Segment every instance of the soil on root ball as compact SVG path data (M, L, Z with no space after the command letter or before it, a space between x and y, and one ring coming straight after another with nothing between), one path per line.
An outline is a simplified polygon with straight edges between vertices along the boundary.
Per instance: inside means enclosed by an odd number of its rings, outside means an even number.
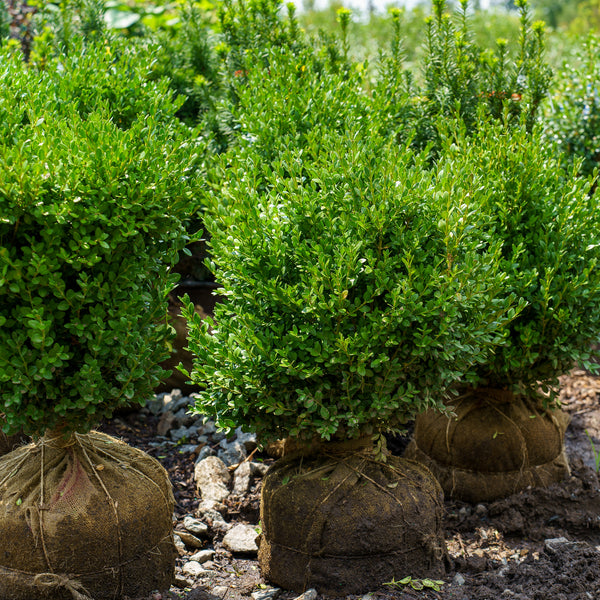
M600 481L596 472L593 443L600 450L600 380L581 370L562 378L561 403L572 419L564 439L572 473L568 478L547 488L528 488L517 494L491 502L475 504L456 501L445 501L445 540L452 566L439 591L427 587L418 591L409 585L391 582L370 591L368 598L374 600L496 600L600 600ZM293 600L299 593L281 590L270 596L273 586L262 578L256 555L231 553L223 544L224 531L211 527L203 548L215 551L212 560L203 564L204 572L194 576L185 573L184 568L194 555L194 549L186 548L177 560L178 587L172 587L168 595L154 595L151 600L264 600L275 597L279 600ZM176 499L175 520L179 529L185 516L196 514L201 501L195 489L194 465L200 446L194 454L182 453L177 445L169 446L161 445L157 433L158 419L144 410L103 424L103 429L148 452L162 462L170 475ZM262 477L255 476L247 494L242 497L232 495L223 502L221 512L229 526L241 523L257 525ZM347 600L361 600L365 595L346 596ZM216 448L219 442L209 439L207 444ZM265 455L255 454L267 463L271 460ZM403 448L401 440L392 448Z

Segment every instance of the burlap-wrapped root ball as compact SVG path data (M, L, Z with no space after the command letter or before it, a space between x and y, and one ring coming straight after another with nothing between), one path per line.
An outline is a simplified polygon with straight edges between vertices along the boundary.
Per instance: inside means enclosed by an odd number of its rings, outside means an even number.
M174 504L171 486L166 472L158 462L143 452L101 433L93 432L85 435L74 434L68 439L49 435L0 458L0 598L14 600L66 600L140 598L148 595L154 589L167 590L173 579L176 552L173 541L172 517Z
M386 464L377 461L369 454L355 453L350 455L282 458L269 469L263 483L261 506L262 533L259 546L259 561L262 572L267 580L281 587L299 592L315 587L320 593L337 596L366 593L384 583L410 575L417 577L440 577L445 571L446 552L442 529L443 495L439 485L427 469L415 462L390 456Z
M416 418L414 436L404 456L416 460L429 467L440 483L446 496L474 503L508 496L530 486L543 487L562 480L570 473L564 447L564 433L569 420L567 415L559 409L542 409L536 401L504 391L482 389L458 399L454 408L457 417L451 418L428 410Z

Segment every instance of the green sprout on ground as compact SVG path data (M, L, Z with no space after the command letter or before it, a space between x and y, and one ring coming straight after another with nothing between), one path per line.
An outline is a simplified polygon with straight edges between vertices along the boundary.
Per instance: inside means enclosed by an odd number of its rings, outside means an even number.
M444 584L444 581L440 580L422 579L418 579L408 576L402 579L397 581L393 578L391 582L383 583L387 586L397 588L408 586L417 591L423 590L427 588L439 592Z
M595 468L595 472L600 472L600 448L597 448L592 437L586 428L585 433L588 438L590 442L594 458Z

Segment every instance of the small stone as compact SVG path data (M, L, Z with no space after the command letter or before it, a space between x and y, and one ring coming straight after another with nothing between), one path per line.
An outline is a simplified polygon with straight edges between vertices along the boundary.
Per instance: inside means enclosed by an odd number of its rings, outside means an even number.
M217 455L227 467L240 464L246 459L247 455L245 445L235 440L229 443L225 438L219 444L220 448L217 453Z
M570 543L568 539L564 537L560 537L556 538L550 538L545 540L544 545L547 552L551 554L555 554L559 551L560 547Z
M174 586L180 589L184 589L193 585L193 580L177 575L176 574L174 582Z
M198 454L198 456L195 462L195 466L197 466L199 462L210 456L216 456L216 451L209 445L204 445L200 450Z
M157 426L157 434L160 436L165 436L171 429L175 420L173 414L169 411L165 411L162 415Z
M209 436L217 432L216 424L212 420L204 421L203 417L194 424L198 427L198 430L202 432L202 434Z
M483 516L487 515L488 511L487 507L483 504L477 504L475 508L475 513L479 516Z
M226 466L219 457L210 456L196 464L194 475L195 476L196 484L198 490L203 500L210 500L223 501L229 494L229 490L228 485L232 479Z
M183 565L182 570L183 573L190 576L195 577L205 573L206 571L203 566L199 563L195 561L189 561Z
M237 468L234 473L234 481L232 494L238 496L243 496L247 494L250 488L252 473L252 467L250 462L242 462Z
M454 584L460 586L464 585L466 581L464 577L461 573L456 573L452 580Z
M191 430L186 427L181 427L176 429L172 429L168 432L171 438L175 443L184 439L191 439L195 433L195 430Z
M458 513L460 518L462 519L466 519L470 514L470 512L466 507L462 507L459 511Z
M198 445L196 444L185 444L183 445L182 445L177 449L180 454L191 454L197 451Z
M223 538L223 546L232 553L249 554L256 554L258 551L258 547L256 541L258 535L254 525L240 524L231 528Z
M179 535L175 534L174 537L174 544L180 555L181 555L185 554L186 550L185 544L179 536Z
M232 525L226 522L218 509L226 510L225 506L213 500L208 501L204 501L198 506L197 515L202 518L202 520L206 521L214 533L225 533L231 529Z
M257 441L256 434L251 432L247 433L242 431L242 427L238 427L235 431L236 436L236 440L244 445L247 453L252 452L257 446Z
M189 406L187 406L179 409L174 415L177 423L181 426L190 428L191 426L194 430L198 430L194 425L196 417L189 412Z
M190 533L186 531L179 531L179 529L176 533L180 538L183 543L187 546L193 548L200 548L204 545L202 541L195 536Z
M281 588L271 587L266 588L257 590L251 593L251 597L255 600L274 600L279 596L281 592Z
M311 588L296 598L295 600L316 600L318 594L317 593L316 589L312 588ZM371 598L371 595L367 595L368 598Z
M183 521L183 525L186 530L191 533L197 535L203 536L207 535L208 531L208 526L200 520L190 516L186 516Z
M230 589L226 586L214 586L211 591L211 595L217 597L222 598L226 595L229 590Z
M268 470L269 469L269 465L259 462L251 462L250 464L252 468L252 471L253 475L264 476Z
M192 555L189 559L197 562L201 564L208 563L206 562L211 561L215 554L215 550L200 550Z

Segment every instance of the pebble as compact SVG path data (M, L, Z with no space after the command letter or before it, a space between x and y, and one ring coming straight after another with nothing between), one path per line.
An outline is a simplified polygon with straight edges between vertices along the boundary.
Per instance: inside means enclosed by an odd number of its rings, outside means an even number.
M249 492L253 471L251 463L247 462L242 462L237 468L234 473L234 480L232 494L235 496L243 496Z
M222 598L226 595L229 590L230 589L226 586L214 586L211 591L211 595L217 597Z
M203 499L208 500L223 501L229 494L229 485L231 477L227 468L223 461L219 458L214 456L210 456L196 463L194 474L197 489Z
M215 550L200 550L192 555L189 559L197 562L201 564L211 561L215 554Z
M186 530L191 533L197 535L205 536L208 532L208 526L200 520L196 518L190 516L186 516L183 521L183 525Z
M241 427L238 427L235 431L236 436L236 440L244 445L247 453L252 452L257 446L257 439L255 433L249 433L243 432Z
M182 572L187 575L194 577L201 575L207 572L205 568L198 562L193 560L190 560L184 564L182 568Z
M551 554L556 554L559 550L561 548L559 547L570 543L568 539L564 537L559 537L557 538L549 538L544 541L544 546L546 551Z
M177 531L176 533L179 537L186 547L197 548L201 548L204 544L200 539L190 533L186 531Z
M258 590L251 593L251 597L255 600L274 600L279 596L281 592L281 588L271 587L266 587L268 588Z
M316 600L318 594L317 593L316 589L312 588L311 588L296 598L295 600ZM367 595L367 600L371 598L371 595Z
M464 585L466 581L464 577L461 573L456 573L453 578L453 580L452 580L454 584L460 586Z
M207 444L207 445L203 446L200 451L196 460L195 465L197 466L199 462L210 456L216 456L216 452L211 446Z
M223 539L223 546L232 553L249 554L256 554L258 551L258 547L256 541L258 535L256 531L256 525L240 524L231 528L226 534Z
M183 426L176 429L171 429L169 432L170 438L171 436L172 441L177 442L186 439L188 440L193 438L196 432L195 430L191 430L188 428Z
M180 555L181 555L185 554L186 548L184 543L180 537L178 536L180 535L175 534L174 537L174 544Z
M244 444L236 440L229 442L224 438L219 444L220 448L217 452L217 455L227 467L240 464L246 459L247 453Z
M175 577L174 582L174 586L180 589L184 589L193 585L193 580L187 578L176 574Z
M477 504L475 508L475 513L479 516L483 516L487 515L488 511L487 507L483 504Z
M185 445L181 445L178 449L178 452L182 454L190 454L196 451L198 447L197 444L183 444Z

